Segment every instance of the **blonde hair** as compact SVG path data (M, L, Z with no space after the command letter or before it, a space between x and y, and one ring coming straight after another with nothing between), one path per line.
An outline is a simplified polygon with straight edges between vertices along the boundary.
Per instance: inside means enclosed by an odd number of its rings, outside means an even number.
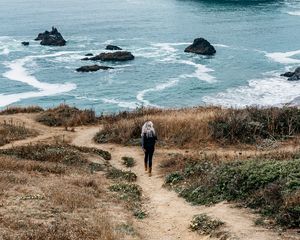
M148 122L145 122L142 128L141 136L144 136L145 133L147 137L153 137L155 134L155 130L152 122L150 121L146 121Z

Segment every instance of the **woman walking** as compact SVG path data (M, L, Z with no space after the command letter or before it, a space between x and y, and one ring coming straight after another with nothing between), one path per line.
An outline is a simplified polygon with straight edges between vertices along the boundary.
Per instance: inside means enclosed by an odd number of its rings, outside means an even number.
M152 171L152 161L155 148L155 145L157 138L153 124L151 121L148 121L143 125L141 134L142 138L142 147L145 154L144 161L145 167L145 171L147 172L148 170L149 177L151 177Z

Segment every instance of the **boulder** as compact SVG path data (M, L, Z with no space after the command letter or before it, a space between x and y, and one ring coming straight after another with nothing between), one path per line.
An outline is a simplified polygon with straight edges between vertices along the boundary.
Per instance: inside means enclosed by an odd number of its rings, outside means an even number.
M41 45L52 46L64 46L66 43L65 39L62 37L61 33L59 33L57 29L53 27L52 26L52 30L49 32L50 31L46 31L43 33L39 33L36 39L34 40L38 41L42 41L40 43Z
M133 60L134 58L134 57L131 52L123 51L115 51L117 52L106 53L102 53L96 56L92 57L88 59L82 59L84 60L88 60L99 61L97 60L106 61L124 61Z
M103 66L96 65L93 65L89 66L83 66L79 68L76 69L77 72L94 72L100 70L105 70L114 69L113 67Z
M216 52L215 48L205 39L203 38L196 38L193 43L184 50L185 52L189 52L204 55L214 55Z
M288 77L288 79L286 80L291 81L296 81L300 80L300 67L297 67L294 72L287 72L283 74L281 74L281 76Z
M114 45L107 45L105 49L108 50L121 50L123 49L119 47Z
M85 54L85 56L93 56L93 54L92 53L89 53Z
M29 46L29 42L24 42L26 41L20 43L24 46Z

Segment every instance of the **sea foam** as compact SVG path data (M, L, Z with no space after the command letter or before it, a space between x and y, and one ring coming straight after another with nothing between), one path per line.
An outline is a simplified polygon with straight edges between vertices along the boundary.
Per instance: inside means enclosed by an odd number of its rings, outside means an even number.
M21 82L30 86L37 89L39 91L31 91L22 93L12 94L4 94L0 95L0 107L6 106L15 102L17 102L23 99L38 97L46 96L50 96L68 92L74 90L76 87L76 85L71 83L59 84L53 84L41 82L35 77L28 72L24 65L27 63L29 64L32 63L33 59L37 57L45 57L43 56L27 56L27 57L20 59L14 61L6 64L6 66L11 70L9 70L3 74L4 77L11 80ZM55 54L51 55L52 56Z

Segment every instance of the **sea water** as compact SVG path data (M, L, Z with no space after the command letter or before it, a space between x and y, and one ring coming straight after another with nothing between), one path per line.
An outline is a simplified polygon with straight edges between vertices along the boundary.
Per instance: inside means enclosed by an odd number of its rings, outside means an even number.
M99 112L115 112L121 110L134 109L141 106L150 106L166 108L173 108L203 105L220 105L226 107L244 107L249 105L272 106L282 106L289 103L297 104L300 94L300 81L290 82L279 74L300 66L300 1L252 0L89 0L50 0L46 1L36 0L0 0L0 108L10 105L40 105L44 107L52 107L64 102L83 108L92 108ZM74 70L81 66L94 63L79 60L87 53L100 54L108 43L117 45L133 53L135 60L126 62L97 63L114 67L112 70L89 73L79 73ZM33 40L39 33L53 26L57 27L67 41L67 45L63 47L51 47L43 46ZM217 53L210 57L184 53L184 49L197 37L204 37L215 46ZM21 41L30 41L30 46L22 46Z

